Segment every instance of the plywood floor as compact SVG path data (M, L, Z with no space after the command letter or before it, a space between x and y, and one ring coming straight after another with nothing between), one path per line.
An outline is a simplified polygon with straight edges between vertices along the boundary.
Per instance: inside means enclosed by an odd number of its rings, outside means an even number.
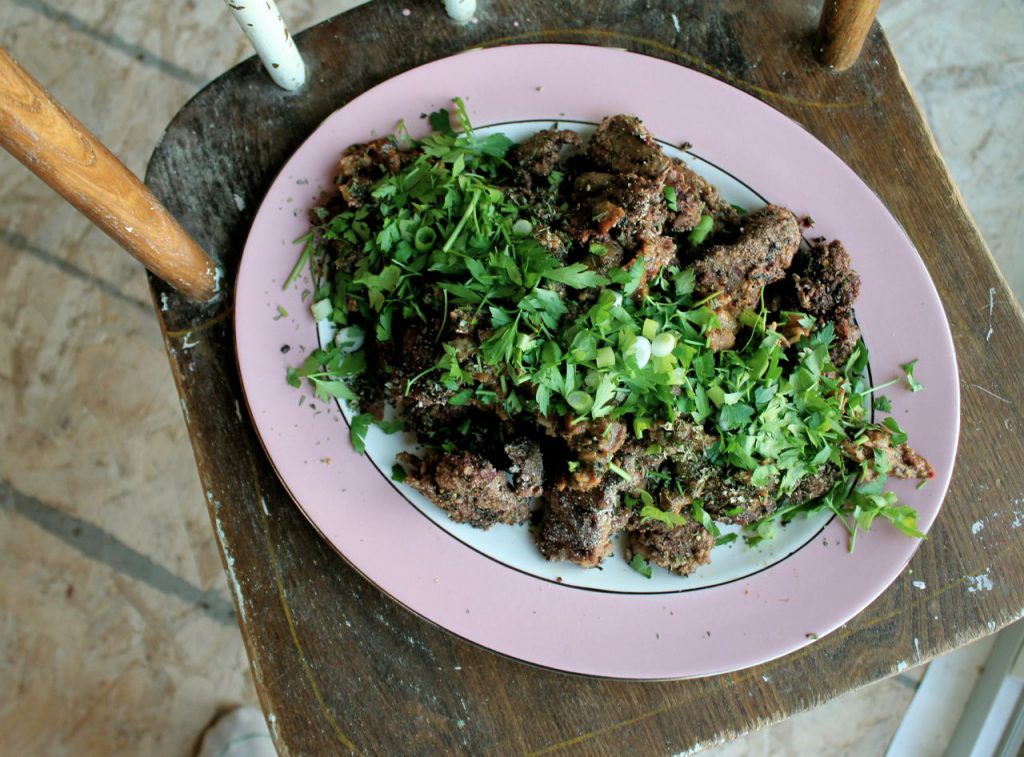
M187 754L200 728L221 706L255 701L248 670L142 270L5 153L0 154L0 664L0 754ZM0 42L138 174L171 115L203 84L250 53L244 40L220 2L115 3L98 0L6 0L0 7ZM924 0L890 0L881 16L976 218L1019 295L1024 294L1024 262L1020 259L1022 165L1018 126L1024 119L1024 64L1017 47L1024 28L1024 5L988 0L942 9ZM872 735L858 747L876 750L891 737L920 673L908 672L839 701L842 717L819 710L721 748L729 754L826 754L840 747L848 731ZM282 11L295 31L356 3L321 0L278 0Z

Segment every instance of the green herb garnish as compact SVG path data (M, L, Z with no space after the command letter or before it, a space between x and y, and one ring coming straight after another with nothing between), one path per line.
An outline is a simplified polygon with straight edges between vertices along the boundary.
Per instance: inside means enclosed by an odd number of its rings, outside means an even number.
M915 378L914 371L919 359L915 359L900 366L903 371L908 385L911 391L916 393L924 389L923 385Z
M678 212L677 201L677 192L676 188L670 185L666 185L663 190L664 195L668 209L673 212Z
M629 563L629 566L649 580L652 576L652 569L646 560L639 554L634 554Z
M365 441L366 435L374 419L371 414L365 413L353 417L350 424L350 439L354 449L359 454L365 453Z
M709 215L703 215L698 223L689 233L688 240L692 246L698 246L703 242L712 230L714 225L714 219Z

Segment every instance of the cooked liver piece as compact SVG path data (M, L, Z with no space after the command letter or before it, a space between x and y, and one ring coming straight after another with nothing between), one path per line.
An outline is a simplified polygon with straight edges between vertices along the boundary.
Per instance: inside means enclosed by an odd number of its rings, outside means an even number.
M782 279L791 263L801 240L800 226L794 214L784 208L772 204L746 215L741 222L739 237L735 243L713 246L706 256L694 264L697 291L705 295L721 291L736 311L757 305L760 296L761 288Z
M580 144L580 134L570 130L547 129L531 136L511 150L508 157L510 162L538 178L548 177L558 164L563 148Z
M716 230L726 224L735 224L739 219L738 213L733 206L721 199L718 191L701 176L689 168L682 159L673 159L672 164L665 177L665 186L672 186L676 191L676 211L669 214L669 228L675 232L685 232L697 225L703 215L709 215L714 219Z
M568 560L585 567L597 567L612 551L611 537L624 526L626 514L619 505L619 496L614 487L604 486L586 491L566 489L561 491L549 490L545 499L546 505L538 539L539 549L548 560Z
M700 476L692 480L689 492L692 498L702 498L704 510L715 520L723 523L745 525L765 517L776 510L777 502L770 487L756 487L750 483L750 473L746 471L727 472L719 467L708 465ZM738 508L742 509L738 512L728 515Z
M797 255L794 261L791 275L796 301L796 308L812 315L822 323L833 323L836 337L831 350L832 361L841 366L852 352L860 337L860 331L854 321L853 305L860 292L860 277L850 266L850 258L842 243L837 240L826 244L822 242L813 244L808 250Z
M703 296L721 292L717 302L721 327L709 334L712 349L730 349L735 343L735 334L739 327L736 317L743 309L757 307L762 288L784 278L801 241L800 226L794 214L788 210L772 204L746 215L742 220L738 239L733 243L717 245L711 248L706 256L696 262L693 267L696 279L696 290Z
M630 173L649 178L660 178L668 169L671 163L662 152L660 147L637 117L628 115L614 115L602 120L590 141L586 153L589 160L597 167L606 171L622 174Z
M643 520L638 511L632 511L627 526L630 553L640 555L650 562L665 568L679 575L688 575L711 560L711 551L715 545L715 537L701 525L688 516L686 522L678 525L671 525L655 519ZM690 503L689 498L670 491L662 491L659 500L659 507L668 512L686 514Z
M397 174L403 163L411 159L412 152L400 152L394 139L390 137L383 137L364 144L355 144L344 150L338 164L338 173L335 181L340 194L349 207L358 207L363 203L372 184L387 174Z
M448 513L453 520L484 528L499 523L514 525L526 521L529 516L529 499L516 494L509 482L506 473L498 470L488 461L481 456L470 452L456 451L449 454L432 451L421 458L407 453L399 453L398 460L406 469L406 482Z
M508 472L512 475L514 493L520 497L537 497L543 493L544 473L543 459L540 446L537 442L523 438L508 444L503 449L513 463Z

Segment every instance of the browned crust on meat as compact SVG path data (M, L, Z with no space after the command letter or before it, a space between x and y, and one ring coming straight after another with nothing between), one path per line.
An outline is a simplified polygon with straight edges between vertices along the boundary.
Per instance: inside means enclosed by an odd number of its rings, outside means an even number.
M770 487L757 487L750 482L751 474L747 471L728 472L710 465L705 467L700 475L689 482L689 492L692 497L702 499L704 510L716 521L731 524L745 525L761 519L773 513L778 505ZM741 507L741 512L735 514L727 514Z
M860 276L850 267L850 256L841 242L835 240L829 243L817 242L804 252L799 253L794 261L791 275L797 308L812 315L822 323L833 323L836 337L831 349L831 356L836 365L842 365L851 354L860 337L860 331L854 320L853 305L860 292Z
M641 521L639 515L633 514L628 529L630 554L627 559L637 553L649 562L664 568L678 575L689 575L702 565L711 563L711 552L715 545L715 537L700 524L692 520L680 525L671 525L652 519Z
M733 206L721 199L718 191L699 174L690 169L682 159L673 159L672 164L665 177L665 185L673 187L676 191L676 212L670 212L668 226L673 232L684 232L694 228L705 214L711 216L715 223L715 231L723 226L737 223L740 216Z
M763 287L783 279L799 247L801 236L799 223L792 211L773 205L769 205L744 216L738 239L733 243L713 246L705 257L697 261L693 267L696 280L696 291L705 296L721 293L716 302L718 316L721 326L709 333L711 347L718 350L731 348L735 342L735 334L739 327L736 317L745 309L754 307L758 304Z
M849 459L859 464L874 458L874 450L882 450L888 458L890 469L887 475L895 478L908 479L930 479L935 477L934 469L928 461L908 444L893 445L889 429L879 428L867 432L865 440L860 445L848 440L843 445L843 454ZM869 465L863 475L865 481L872 481L877 475Z
M544 465L540 445L535 441L523 438L505 445L504 450L512 464L508 471L511 475L514 493L519 497L538 497L543 493L544 477Z
M583 492L570 489L548 492L545 501L546 506L537 542L542 554L549 560L567 560L585 567L597 567L612 551L612 538L625 524L626 514L619 505L619 495L613 487L603 487Z
M338 164L338 172L335 182L340 195L349 207L358 207L363 203L372 184L384 176L397 174L404 163L413 153L402 153L393 137L383 137L364 144L355 144L344 150Z
M508 156L509 162L536 177L546 179L557 166L562 150L567 147L578 145L581 140L579 134L571 130L546 129L533 135L511 149Z
M517 495L510 484L506 473L498 470L482 456L461 450L450 453L431 451L420 457L407 453L399 453L398 460L406 469L406 482L443 510L456 522L465 523L485 529L496 523L513 525L525 522L530 514L528 498Z
M607 171L622 174L630 173L649 178L661 178L669 168L670 162L638 117L627 115L614 115L602 120L591 139L586 152L588 158L595 166Z

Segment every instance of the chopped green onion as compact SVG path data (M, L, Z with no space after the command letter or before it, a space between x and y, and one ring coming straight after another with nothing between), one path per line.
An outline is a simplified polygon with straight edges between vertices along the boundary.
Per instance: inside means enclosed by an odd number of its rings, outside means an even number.
M599 368L606 368L614 366L616 361L615 354L611 347L602 347L597 352L596 363Z
M529 220L520 218L514 222L511 228L513 234L523 237L528 236L533 230L533 225Z
M652 319L645 319L641 332L644 337L649 340L654 340L659 330L660 326L658 322Z
M663 332L655 337L651 342L651 354L655 357L664 357L670 354L674 349L676 345L676 336L669 332Z
M329 298L325 298L314 303L311 308L312 317L317 321L327 320L333 313L333 306Z
M577 412L582 414L590 410L594 403L592 395L583 391L578 390L570 392L566 399L569 405Z
M335 336L334 343L342 352L349 353L357 351L363 346L365 339L365 332L358 325L353 325L339 330Z
M663 191L667 206L670 211L675 212L678 210L677 203L677 192L674 186L668 185L665 186Z
M651 357L652 351L652 343L645 337L641 336L636 338L632 345L627 349L627 354L632 355L636 362L638 368L643 369L648 363Z
M437 234L435 230L428 226L421 226L416 231L414 237L414 245L417 250L422 252L431 250L437 239Z

